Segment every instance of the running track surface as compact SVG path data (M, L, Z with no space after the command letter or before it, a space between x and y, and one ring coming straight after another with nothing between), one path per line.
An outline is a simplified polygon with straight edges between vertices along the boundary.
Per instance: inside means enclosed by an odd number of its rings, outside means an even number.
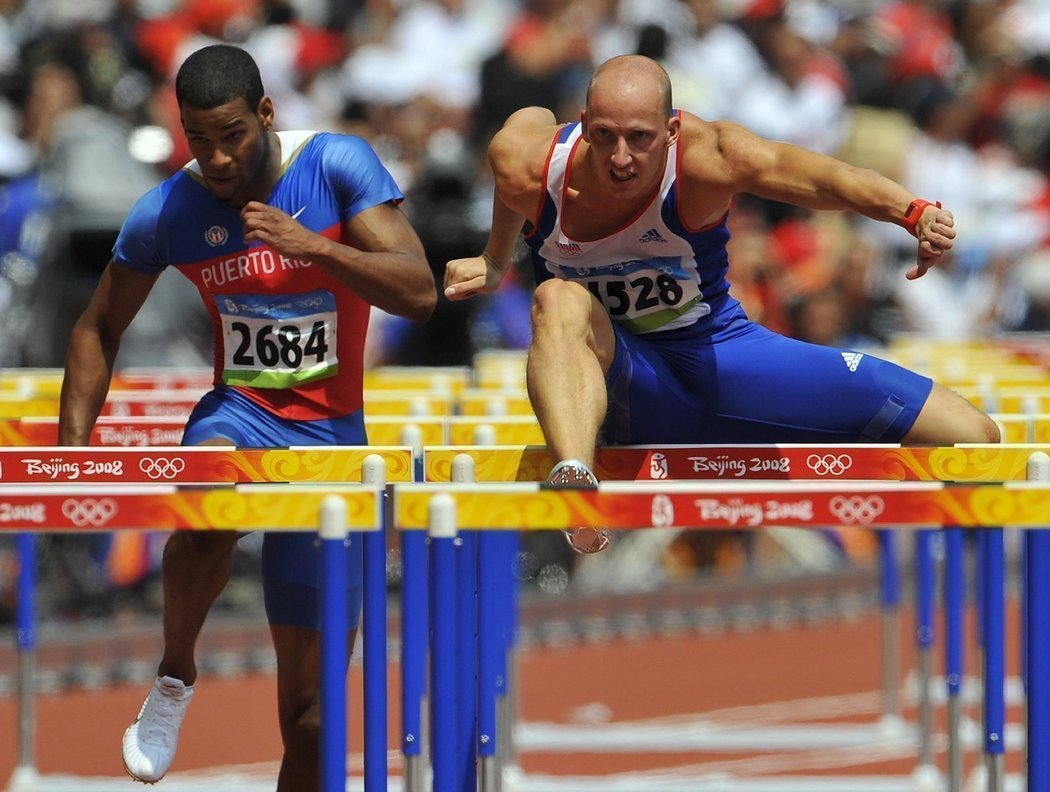
M791 727L781 733L801 735L816 725L877 724L881 713L880 622L876 613L864 613L852 618L741 632L645 638L525 649L519 656L520 698L519 761L525 777L601 775L662 769L677 774L785 777L815 774L905 776L914 770L918 754L911 738L889 751L877 747L834 749L680 745L674 750L609 748L607 741L594 749L559 750L559 733L567 740L593 734L608 736L615 727L679 726L683 734L700 721L725 735L738 728ZM275 712L275 683L272 674L256 673L231 678L202 678L186 720L172 773L256 765L255 771L275 778L280 749ZM119 743L123 732L139 707L148 687L139 685L45 695L38 699L37 767L42 774L122 777ZM0 790L6 786L16 760L16 698L0 698ZM350 771L360 773L361 730L359 709L351 705ZM901 668L915 667L910 615L902 613ZM907 678L900 693L906 721L916 722ZM355 663L349 683L352 703L360 700L361 668ZM1021 755L1008 742L1007 772L1019 772ZM1016 677L1017 640L1008 640L1009 674ZM391 710L389 746L398 747L396 704ZM1016 608L1008 617L1008 636L1016 636ZM391 701L396 701L397 667L391 667ZM967 659L967 677L975 675L977 663L972 651ZM935 758L943 772L945 759L943 740ZM967 754L967 768L972 768L978 759L972 747ZM391 775L398 775L397 753L391 753ZM976 704L968 706L968 717L979 720ZM1011 707L1010 721L1019 722L1019 709ZM557 726L577 727L564 733Z

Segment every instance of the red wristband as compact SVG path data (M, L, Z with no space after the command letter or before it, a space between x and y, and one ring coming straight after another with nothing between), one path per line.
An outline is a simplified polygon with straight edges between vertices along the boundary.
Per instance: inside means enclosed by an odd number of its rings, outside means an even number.
M942 208L941 202L932 202L922 199L915 199L909 205L904 214L901 224L912 236L917 236L916 231L916 226L925 209L930 206L934 206L939 209Z

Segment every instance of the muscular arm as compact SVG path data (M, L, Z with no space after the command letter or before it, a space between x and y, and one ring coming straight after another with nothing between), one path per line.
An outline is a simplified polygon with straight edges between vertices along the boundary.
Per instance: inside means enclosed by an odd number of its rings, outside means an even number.
M873 170L854 167L845 162L792 145L765 140L739 127L725 124L719 126L718 145L731 179L735 182L736 190L766 198L818 210L850 210L881 221L899 223L914 196L902 186Z
M691 124L686 169L696 182L713 181L729 193L742 192L815 210L849 210L877 220L901 225L906 211L915 196L905 187L871 169L859 168L839 160L788 144L766 140L732 123L721 122L701 127ZM916 227L916 235L919 241L917 265L907 277L919 277L937 257L951 248L956 234L951 212L928 206Z
M526 219L532 218L538 207L543 184L543 168L556 128L555 117L549 109L538 107L530 107L514 112L489 144L488 154L495 183L491 228L484 251L480 257L448 261L444 282L446 296L450 299L464 299L480 292L492 292L497 288L510 265L517 240Z
M74 325L68 349L61 392L58 441L59 445L87 445L93 427L108 393L114 363L122 335L142 306L156 280L156 276L141 274L125 266L111 261L103 274L87 308Z
M357 214L346 224L355 246L344 245L308 230L281 210L258 202L249 202L242 211L247 241L262 241L286 256L310 260L324 267L363 299L389 313L421 322L430 318L436 304L435 283L420 240L400 208L392 203L378 205Z

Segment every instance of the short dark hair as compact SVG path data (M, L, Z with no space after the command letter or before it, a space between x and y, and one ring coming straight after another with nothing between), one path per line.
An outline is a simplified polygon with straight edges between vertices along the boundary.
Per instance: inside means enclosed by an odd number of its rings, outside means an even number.
M176 96L179 106L186 105L200 109L210 109L227 103L242 97L250 110L256 111L264 95L264 91L258 67L251 55L241 48L225 44L216 44L199 49L190 55L179 68L175 83Z

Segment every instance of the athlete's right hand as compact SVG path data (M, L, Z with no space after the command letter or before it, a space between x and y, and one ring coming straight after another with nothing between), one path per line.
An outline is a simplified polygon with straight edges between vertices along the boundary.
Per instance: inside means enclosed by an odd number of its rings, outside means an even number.
M502 279L504 272L490 257L483 254L481 256L452 260L446 264L443 286L446 298L453 301L467 299L479 293L492 293L497 289Z

